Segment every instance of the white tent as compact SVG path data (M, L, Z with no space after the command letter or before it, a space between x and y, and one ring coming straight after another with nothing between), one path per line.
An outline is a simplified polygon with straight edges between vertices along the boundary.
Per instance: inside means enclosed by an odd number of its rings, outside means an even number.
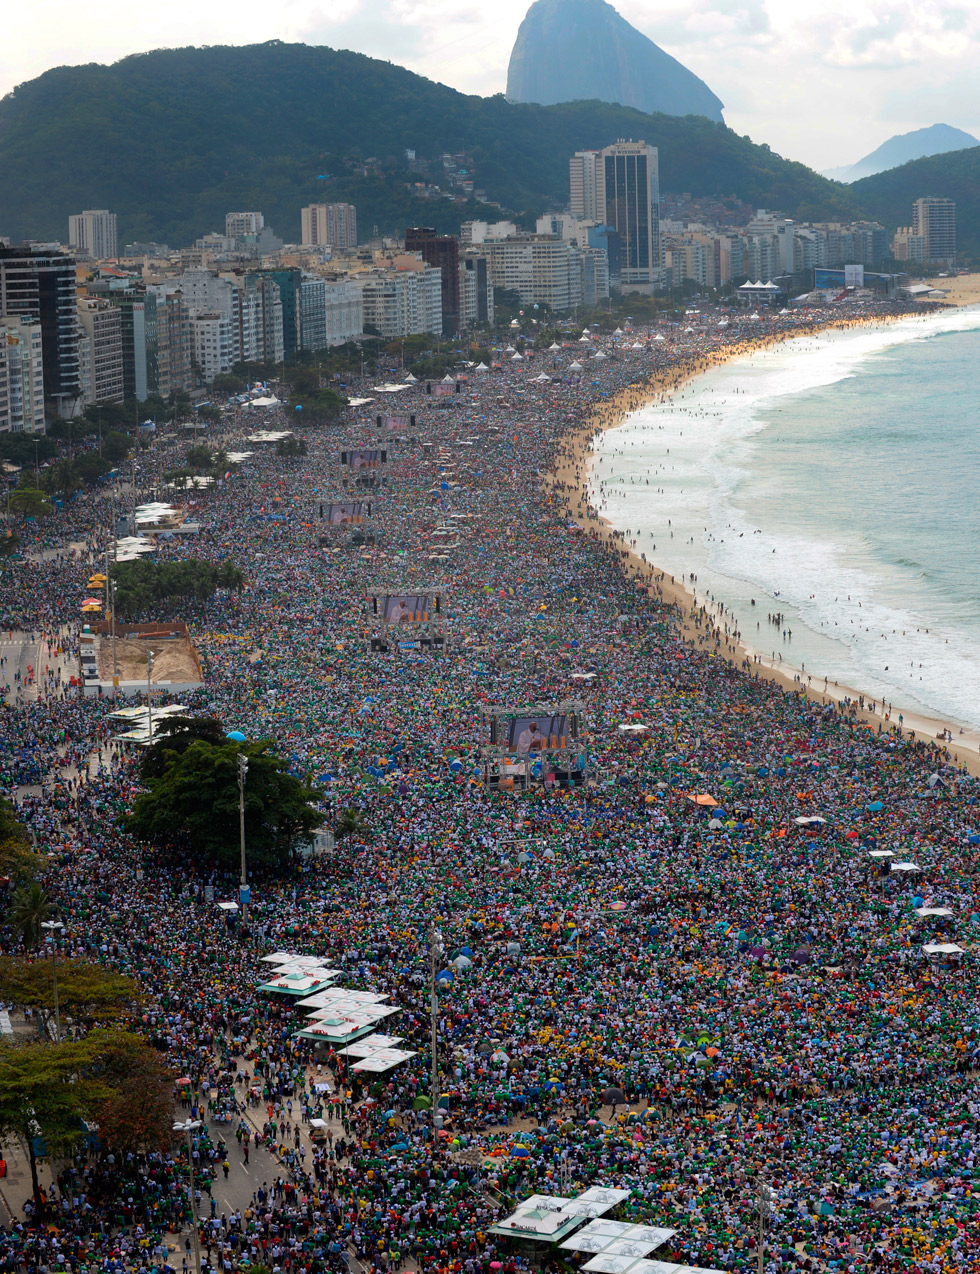
M582 364L574 360L569 366L568 370L572 372L582 372L584 369Z
M554 341L549 347L549 351L558 351L561 347Z
M249 407L272 407L280 405L280 400L274 396L269 395L249 400L242 405Z
M600 349L594 356L595 361L602 361L606 360L608 356Z
M516 352L511 355L511 361L523 361L523 356L518 352Z
M411 384L417 383L417 380L411 372L410 372L403 378L406 383Z

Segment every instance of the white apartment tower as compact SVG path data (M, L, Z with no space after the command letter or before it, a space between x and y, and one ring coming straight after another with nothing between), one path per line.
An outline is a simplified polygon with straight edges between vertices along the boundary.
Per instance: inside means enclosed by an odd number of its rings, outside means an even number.
M39 320L27 317L0 317L0 433L20 431L44 432L44 398L41 325Z
M304 207L301 211L301 241L304 246L321 246L343 251L353 250L357 245L357 228L356 209L353 205L344 203L319 203Z
M118 256L117 245L116 215L106 210L88 210L69 217L69 244L73 252L98 260L114 259Z
M926 260L951 265L955 262L956 249L955 203L952 199L937 197L925 197L915 200L913 207L913 234L924 238L926 246Z

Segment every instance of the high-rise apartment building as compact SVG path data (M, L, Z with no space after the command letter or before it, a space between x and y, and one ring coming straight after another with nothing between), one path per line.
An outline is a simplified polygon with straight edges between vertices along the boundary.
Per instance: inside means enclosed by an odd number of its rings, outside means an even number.
M598 199L597 151L582 151L573 155L570 160L570 203L571 215L578 220L595 222L604 220L604 209L600 210Z
M437 234L432 227L416 227L406 230L405 242L406 252L418 252L428 265L441 270L441 294L443 333L447 335L456 335L460 326L460 279L459 272L460 250L459 240L454 236Z
M582 303L582 280L579 249L568 242L549 235L527 235L498 240L485 240L479 249L487 261L488 278L491 286L515 291L523 304L546 304L553 312L562 312Z
M118 257L117 243L116 214L104 210L88 210L69 217L69 244L73 252L98 260L114 259Z
M264 218L262 212L246 211L244 212L230 212L226 214L226 225L225 234L226 238L233 241L248 236L255 236L260 235L265 225Z
M580 220L603 223L615 230L618 240L618 281L622 287L649 290L663 282L662 259L659 224L659 166L657 149L643 142L621 140L601 150L577 152L570 160L570 199L572 215Z
M91 403L123 401L124 393L121 311L109 301L98 297L80 297L77 302L77 317L86 343L83 347L89 360L88 375L82 377L86 383L84 397Z
M41 324L45 396L55 402L58 411L67 415L70 402L78 395L79 385L78 323L76 309L75 258L58 253L18 248L0 247L0 316L35 317Z
M462 325L469 326L478 323L494 323L493 287L489 279L487 259L479 251L471 249L465 253L460 263L460 304Z
M926 237L922 234L917 233L913 227L896 228L891 244L892 255L895 260L911 262L924 262L928 259Z
M364 324L373 324L387 340L423 333L442 335L441 294L441 271L421 264L420 269L381 269L353 276L352 280L362 291Z
M357 246L357 219L354 205L343 203L319 203L304 207L301 211L301 241L304 246L321 246L348 252Z
M234 362L233 341L233 330L225 315L219 312L198 311L191 316L190 325L193 363L200 381L205 385L210 385L217 374L230 372Z
M0 319L0 433L17 431L38 432L45 431L42 333L39 321L32 318L9 317Z
M926 260L951 265L955 262L956 250L955 202L949 198L924 197L916 200L913 206L913 233L924 238L926 245Z

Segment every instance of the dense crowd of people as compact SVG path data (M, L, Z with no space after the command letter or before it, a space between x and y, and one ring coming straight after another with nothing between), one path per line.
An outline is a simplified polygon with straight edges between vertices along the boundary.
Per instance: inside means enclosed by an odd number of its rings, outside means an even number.
M325 824L356 808L362 828L326 853L254 880L248 925L230 922L211 897L233 896L234 880L171 845L137 845L118 824L139 788L136 758L111 744L113 698L81 698L60 679L0 706L4 784L47 851L68 952L98 959L139 979L149 1003L141 1026L187 1083L181 1098L206 1124L194 1144L204 1258L216 1269L326 1270L349 1251L368 1269L486 1273L525 1260L487 1232L518 1201L535 1192L564 1196L596 1183L631 1189L623 1215L678 1231L654 1257L732 1272L757 1267L759 1181L770 1188L766 1269L952 1273L978 1269L980 1106L973 1078L980 1046L980 988L971 950L954 967L922 953L931 938L969 940L977 915L978 783L936 746L869 729L852 714L751 676L715 629L692 645L658 575L591 518L572 519L569 468L595 428L733 352L800 328L800 315L599 336L461 373L457 392L435 397L419 382L389 395L361 382L347 391L370 400L331 425L304 429L309 454L286 459L248 434L294 424L289 408L241 408L222 425L226 448L253 454L190 500L199 535L160 541L159 558L233 559L247 572L247 588L181 608L203 659L204 687L181 701L251 738L267 738L321 789ZM94 1155L63 1169L50 1231L20 1220L0 1238L0 1269L138 1270L189 1263L183 1150L110 1166ZM380 1077L351 1071L352 1060L296 1037L302 1014L281 997L257 994L264 954L281 949L314 956L400 1010L384 1024L415 1056ZM50 650L71 649L76 605L109 540L109 499L80 498L51 517L0 577L4 625L45 634ZM544 760L528 790L486 784L487 708L580 702L583 733L565 770ZM372 649L368 594L442 592L441 647ZM236 1215L206 1214L210 1178L251 1149L275 1174ZM435 1138L430 1111L430 945L438 950L438 1064L445 1119ZM341 453L384 445L388 455L374 488L357 487ZM138 487L157 496L174 451L158 444L136 456ZM371 517L356 529L326 526L325 504L369 498ZM378 428L378 413L415 415L411 427ZM870 851L887 849L919 868L904 874ZM308 1121L323 1117L329 1134L311 1140ZM919 916L930 905L952 908L952 918Z

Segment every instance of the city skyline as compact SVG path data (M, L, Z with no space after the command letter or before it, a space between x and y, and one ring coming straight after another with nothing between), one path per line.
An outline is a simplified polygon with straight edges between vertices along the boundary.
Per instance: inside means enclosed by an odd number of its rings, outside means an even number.
M980 12L930 1L911 8L898 0L876 0L859 10L841 0L828 0L817 26L810 14L772 0L705 0L693 5L674 0L619 0L615 6L626 19L705 80L724 102L728 126L818 170L854 161L892 135L939 122L980 132L980 101L972 70L980 45ZM212 44L243 44L275 39L345 48L390 61L464 92L485 95L503 91L511 49L528 0L503 0L490 18L457 0L430 0L424 5L409 5L406 0L341 0L326 17L318 6L299 0L283 14L263 7L214 4L202 13L180 0L165 13L134 13L111 0L101 24L82 22L62 0L43 0L34 10L13 13L0 57L0 94L57 66L114 60L156 48Z

